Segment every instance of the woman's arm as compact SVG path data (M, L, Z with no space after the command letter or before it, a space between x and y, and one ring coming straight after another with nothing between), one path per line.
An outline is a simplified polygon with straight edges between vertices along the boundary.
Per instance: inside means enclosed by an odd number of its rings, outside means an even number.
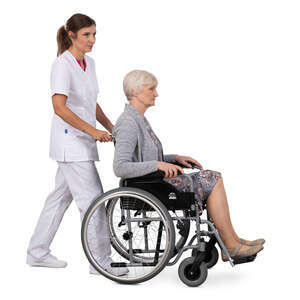
M174 163L176 161L175 158L177 155L175 154L166 154L168 155L164 155L164 161L168 162L169 163Z
M201 168L202 168L202 165L196 160L188 156L186 156L176 155L174 159L175 159L175 161L189 168L190 168L193 166L189 163L192 163L196 165Z
M83 131L83 132L88 134L94 138L103 142L107 141L111 141L111 138L107 132L99 130L95 128L88 123L83 120L74 113L66 106L67 96L62 94L54 94L52 97L52 101L55 114L56 114L60 117L66 122L77 129Z
M99 123L111 133L112 133L113 128L114 126L104 113L99 104L97 102L96 109L96 118Z
M133 159L135 151L138 151L138 128L134 120L128 119L122 119L117 122L113 130L113 134L116 140L113 167L114 172L117 177L125 178L129 178L142 176L158 170L157 163L158 162L154 160L145 162L134 162Z

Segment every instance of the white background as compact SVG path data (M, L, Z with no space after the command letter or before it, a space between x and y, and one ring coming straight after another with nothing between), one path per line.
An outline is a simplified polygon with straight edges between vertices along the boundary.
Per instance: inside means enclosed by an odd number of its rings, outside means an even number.
M165 297L176 299L199 297L234 299L252 299L256 297L287 296L297 291L299 260L299 221L299 114L300 44L299 40L300 18L300 1L237 1L154 1L29 1L9 1L1 3L1 149L1 207L0 211L1 245L1 295L1 299L69 299L74 297L83 299L128 298L154 299L165 293ZM125 286L114 283L101 276L93 276L88 273L88 264L81 247L79 213L74 202L65 215L51 248L53 254L68 261L68 267L64 269L31 268L25 264L26 249L46 197L54 187L54 179L57 166L48 156L51 118L53 113L49 88L50 67L56 56L56 32L72 14L80 12L91 16L97 23L97 41L91 56L95 59L99 83L101 90L98 101L103 109L114 123L126 103L122 90L122 79L128 71L138 68L153 72L159 80L157 105L149 110L147 116L164 145L165 153L188 154L198 159L204 167L222 172L227 191L233 224L242 238L253 239L262 237L266 239L265 249L257 257L256 262L233 267L221 261L210 271L206 282L199 288L187 288L179 279L177 273L178 264L165 270L151 281L133 286ZM112 170L113 144L98 144L101 160L97 165L105 190L117 187L118 181Z

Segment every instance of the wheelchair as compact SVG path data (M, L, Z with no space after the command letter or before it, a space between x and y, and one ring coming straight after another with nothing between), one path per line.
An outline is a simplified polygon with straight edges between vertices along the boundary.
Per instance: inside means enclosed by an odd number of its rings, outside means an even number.
M220 247L232 266L243 263L251 262L255 259L256 255L241 258L233 260L230 256L213 223L207 212L205 202L201 210L192 192L180 192L172 185L163 180L164 172L158 171L141 177L120 180L120 187L109 191L94 200L88 209L82 222L81 237L83 248L89 262L99 273L110 279L122 284L134 284L146 281L157 275L167 266L175 265L185 251L191 250L191 256L182 260L177 271L182 282L191 287L195 287L204 283L208 274L208 269L212 268L218 261L219 255L216 245ZM126 275L117 276L107 271L101 264L92 250L91 243L88 239L89 226L93 225L93 218L97 217L98 209L105 207L109 236L107 237L112 245L111 268L127 267L129 271ZM195 222L195 233L189 240L192 222ZM206 218L202 217L206 210ZM192 168L198 168L194 164Z

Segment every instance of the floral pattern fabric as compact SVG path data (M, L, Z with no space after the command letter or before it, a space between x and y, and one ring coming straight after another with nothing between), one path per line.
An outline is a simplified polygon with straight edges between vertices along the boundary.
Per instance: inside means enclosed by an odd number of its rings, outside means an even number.
M157 160L160 161L164 161L163 154L163 150L162 145L160 141L157 136L156 136L149 123L146 119L147 118L144 118L145 126L152 140L156 146L158 151L158 155Z
M164 182L165 181L175 186L177 190L184 192L194 192L195 197L199 204L201 208L206 201L208 197L218 180L222 176L220 172L209 170L204 170L202 169L197 172L193 173L186 174L180 175L174 178L164 178Z
M204 170L202 169L198 171L193 173L179 175L174 178L164 178L164 181L168 182L168 183L173 185L178 190L182 192L194 192L195 197L198 202L200 207L202 208L203 204L207 199L212 190L220 177L221 177L221 173L216 171L210 170ZM153 131L150 125L145 118L145 126L149 134L152 139L158 150L158 161L163 161L163 149L161 143Z

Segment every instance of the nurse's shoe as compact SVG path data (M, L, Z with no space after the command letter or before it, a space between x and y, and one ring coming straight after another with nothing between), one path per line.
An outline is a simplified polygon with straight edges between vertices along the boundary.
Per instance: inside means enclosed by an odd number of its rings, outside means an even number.
M39 267L58 268L64 268L67 266L67 262L60 260L59 260L54 256L50 254L44 259L42 260L36 260L30 256L28 254L27 258L26 263L31 266L34 267Z
M109 265L105 268L105 272L106 271L115 276L123 276L129 273L129 269L126 267L114 267L114 268ZM101 275L94 267L90 266L90 272L88 273L96 275Z

